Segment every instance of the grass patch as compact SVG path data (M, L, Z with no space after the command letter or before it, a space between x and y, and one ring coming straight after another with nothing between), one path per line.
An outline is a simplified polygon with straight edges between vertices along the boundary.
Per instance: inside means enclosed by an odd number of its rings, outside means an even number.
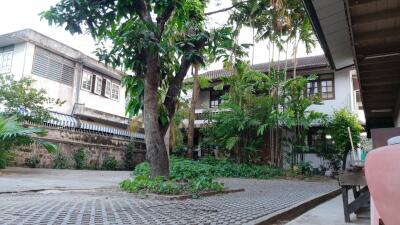
M210 171L211 165L201 164L195 161L177 158L172 158L170 161L170 179L166 180L162 177L157 177L153 179L149 179L150 169L149 164L146 162L139 164L135 169L133 174L136 178L125 180L120 184L121 188L129 192L139 193L140 192L145 192L169 195L188 194L193 194L194 197L199 196L196 194L207 191L216 191L220 192L224 190L224 186L222 183L214 181L215 175Z
M284 170L265 165L243 164L239 164L226 160L216 160L212 158L206 158L202 160L196 161L173 157L170 161L170 180L166 180L162 177L157 177L153 179L149 179L150 171L149 163L145 162L138 165L133 172L134 178L125 180L120 184L121 188L129 192L140 193L153 193L169 195L186 194L192 194L196 197L199 192L210 191L224 191L224 184L215 181L215 177L225 177L250 178L267 179L279 177L286 175Z

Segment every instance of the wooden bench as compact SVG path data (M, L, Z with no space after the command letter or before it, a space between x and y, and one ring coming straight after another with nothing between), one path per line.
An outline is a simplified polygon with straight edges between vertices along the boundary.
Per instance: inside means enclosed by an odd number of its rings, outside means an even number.
M345 222L350 222L350 213L354 213L358 214L364 207L369 207L370 201L370 195L365 176L364 172L360 169L355 171L346 171L339 175L339 185L341 186L343 203L344 213ZM349 197L348 192L351 188L353 192L354 198L353 202L349 202Z

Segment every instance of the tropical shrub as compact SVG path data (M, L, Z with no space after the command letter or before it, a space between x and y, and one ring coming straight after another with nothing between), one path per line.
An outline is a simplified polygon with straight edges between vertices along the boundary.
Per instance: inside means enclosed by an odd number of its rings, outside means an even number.
M197 196L197 193L208 190L221 191L224 189L224 184L214 181L214 177L233 177L252 178L267 179L286 175L284 170L265 165L245 164L240 164L232 162L228 160L217 160L210 157L197 161L180 158L172 157L170 161L170 180L166 181L163 177L158 177L154 179L150 179L150 167L148 162L144 162L136 166L135 170L133 172L134 178L126 180L121 183L121 188L130 192L149 192L161 194L172 194L191 193Z
M44 147L47 151L51 153L56 151L57 147L53 144L41 140L32 136L35 135L41 137L47 135L47 131L43 129L39 128L28 128L24 127L17 121L17 117L13 116L14 117L5 118L0 116L0 154L4 156L2 157L3 165L7 165L7 157L5 157L15 147L20 146L28 146L32 144L38 144Z
M196 178L203 175L213 177L233 177L252 178L267 179L282 176L286 173L284 170L270 166L265 165L245 164L240 164L232 162L228 160L217 160L210 157L197 161L195 161L179 158L171 158L170 163L170 173L171 179L187 180L191 179ZM133 173L134 176L149 176L150 171L149 169L149 165L147 162L143 162L136 167Z
M331 136L334 143L334 149L328 157L330 157L332 161L338 161L338 157L342 159L342 169L345 169L346 163L346 158L348 153L351 149L351 144L349 136L348 129L349 127L352 136L353 144L355 147L360 143L361 137L361 132L364 130L358 119L357 115L351 113L347 109L343 108L334 112L332 118L328 122L328 132Z
M102 165L102 169L105 170L116 170L117 166L117 160L116 160L112 158L108 158L104 160Z
M38 155L34 154L35 155L31 155L26 161L26 165L31 168L39 168L41 161L40 157Z
M295 133L294 140L290 142L292 149L292 164L295 163L296 148L305 146L305 134L311 123L324 117L323 114L310 110L306 111L309 106L313 104L320 104L320 100L319 96L305 96L304 92L307 82L311 82L317 78L316 76L303 77L303 76L287 79L284 71L276 71L271 69L268 74L250 70L246 64L239 62L236 66L236 73L232 76L221 78L222 82L213 89L221 89L225 86L229 86L229 90L223 97L224 102L219 105L220 113L210 113L207 126L201 130L205 137L204 142L218 146L218 150L224 153L239 162L256 163L260 161L259 152L265 140L265 135L269 132L271 138L270 142L274 152L272 162L275 166L282 166L282 145L283 139L280 134L279 130L283 128L288 129L295 129Z
M68 157L64 154L62 152L58 152L54 160L54 164L53 168L58 169L66 169L70 168L70 161Z
M302 161L304 162L300 162L296 165L297 169L298 170L295 170L296 173L300 175L303 175L308 176L312 175L312 169L313 169L310 163L311 162L306 162Z
M0 169L2 169L6 168L7 164L7 152L5 151L0 151Z
M57 99L46 97L46 92L43 88L39 90L32 87L32 85L35 81L28 77L24 77L18 80L14 79L13 75L5 75L0 76L0 105L4 105L4 112L2 112L3 116L6 117L16 116L19 121L23 121L28 120L34 122L42 122L46 120L51 118L50 114L44 105L49 104L61 106L64 102Z
M137 151L138 146L139 148L138 144L133 141L131 141L128 145L125 154L125 168L131 170L133 170L135 167L136 166L134 162L135 151Z
M87 155L85 149L83 148L81 148L76 151L75 150L74 156L75 164L77 169L84 169L86 166Z

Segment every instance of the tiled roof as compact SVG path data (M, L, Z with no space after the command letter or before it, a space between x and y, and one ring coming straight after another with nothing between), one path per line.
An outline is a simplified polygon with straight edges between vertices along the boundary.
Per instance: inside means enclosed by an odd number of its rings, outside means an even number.
M329 67L329 64L324 55L317 55L319 56L315 56L307 57L297 58L297 66L296 70L301 71L301 70L318 68L323 67ZM232 72L224 70L225 69L220 69L218 70L208 71L202 74L203 75L211 79L217 79L221 77L225 77L229 76L233 73ZM269 70L270 66L270 62L266 63L263 63L251 65L250 68L254 70L262 72L266 72ZM293 70L294 66L294 60L292 59L288 59L287 62L287 70L289 71ZM274 62L275 68L284 68L286 63L286 60L284 60L279 62Z

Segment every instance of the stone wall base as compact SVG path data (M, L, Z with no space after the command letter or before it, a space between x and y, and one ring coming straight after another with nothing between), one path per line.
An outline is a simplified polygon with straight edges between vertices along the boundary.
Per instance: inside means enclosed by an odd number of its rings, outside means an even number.
M66 129L43 127L48 131L48 135L40 139L53 143L58 147L58 151L68 158L68 164L70 168L75 168L74 153L80 149L84 149L87 155L86 166L89 169L101 169L104 161L108 159L115 159L117 162L117 169L121 170L126 169L130 169L126 159L128 149L129 139L120 137L103 135L96 133L87 133L71 129ZM57 156L57 153L49 153L40 145L32 144L34 145L21 147L12 154L14 154L13 159L10 163L11 166L19 166L23 167L28 166L27 161L34 156L40 158L40 162L39 167L46 168L54 168L54 161ZM145 160L145 143L141 140L134 140L134 146L130 162L131 166L135 166Z

